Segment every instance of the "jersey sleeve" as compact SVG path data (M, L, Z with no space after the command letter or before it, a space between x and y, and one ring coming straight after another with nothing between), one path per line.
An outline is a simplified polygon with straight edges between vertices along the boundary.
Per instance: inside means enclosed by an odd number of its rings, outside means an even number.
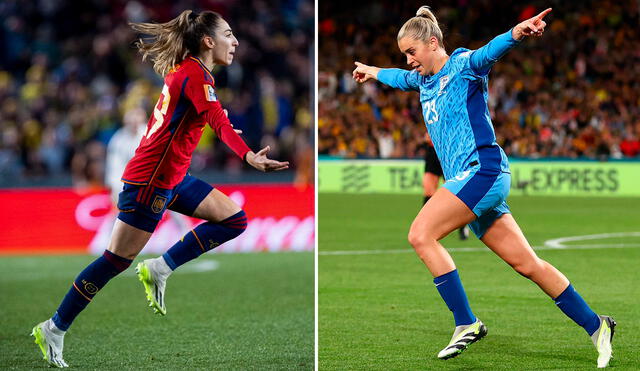
M420 76L417 71L410 71L394 68L390 68L388 69L382 69L378 72L377 79L381 82L391 87L400 89L406 91L413 90L418 91L420 83Z
M215 102L218 103L204 112L205 117L208 123L216 133L219 138L241 158L243 158L250 150L244 141L234 130L229 120L223 110L219 102Z
M201 114L207 110L215 106L216 102L219 105L218 99L215 90L214 83L206 80L198 74L190 74L187 79L185 90L186 95L195 108L198 114Z
M512 35L512 30L509 31L497 36L486 45L470 53L469 60L469 67L475 72L480 75L487 75L493 65L512 48L519 44L521 42L514 39Z

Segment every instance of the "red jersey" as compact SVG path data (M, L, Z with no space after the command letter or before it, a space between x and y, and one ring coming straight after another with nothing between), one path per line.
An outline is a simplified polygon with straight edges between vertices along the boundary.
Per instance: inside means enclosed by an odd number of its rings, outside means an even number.
M216 96L213 76L203 63L197 58L190 56L170 70L165 78L162 91L152 116L149 120L146 131L133 157L126 166L122 179L123 182L138 185L152 185L160 188L171 189L182 181L190 165L192 154L198 144L207 121L221 140L242 158L249 150L243 140L235 133Z

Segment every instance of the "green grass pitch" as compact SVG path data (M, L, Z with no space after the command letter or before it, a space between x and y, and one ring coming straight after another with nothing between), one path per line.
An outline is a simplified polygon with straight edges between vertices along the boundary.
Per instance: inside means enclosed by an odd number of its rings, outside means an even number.
M309 252L290 253L209 254L185 265L169 279L166 293L167 317L160 317L147 307L143 287L132 271L139 259L123 274L112 280L77 319L65 338L65 359L72 367L83 369L140 370L280 370L285 369L312 370L314 366L314 254ZM0 257L0 369L43 369L47 367L40 352L29 335L32 327L52 315L77 273L95 258L88 256ZM207 267L217 269L196 271Z
M433 285L431 276L405 240L409 226L421 206L421 196L319 194L319 370L486 370L595 369L597 353L586 333L565 316L537 286L516 273L473 236L467 241L459 241L455 233L443 240L443 245L451 249L475 314L488 325L488 335L456 358L444 361L435 356L449 341L454 325L452 316ZM614 358L610 364L615 370L638 370L640 365L640 235L605 239L565 242L566 246L589 245L589 249L540 249L537 254L561 270L597 313L613 315L618 323L614 340ZM640 199L595 198L511 197L509 201L513 213L533 246L544 246L546 241L557 238L619 232L640 232Z

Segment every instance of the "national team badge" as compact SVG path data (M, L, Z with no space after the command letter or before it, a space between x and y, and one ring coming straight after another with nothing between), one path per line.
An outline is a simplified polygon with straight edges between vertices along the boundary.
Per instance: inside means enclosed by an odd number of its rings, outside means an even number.
M155 213L159 213L163 211L166 203L167 202L167 198L162 196L156 195L153 202L151 206L152 211Z
M449 81L449 79L448 75L444 75L446 76L441 77L439 81L440 82L440 86L438 94L440 94L439 95L443 93L443 89L445 88Z
M217 97L215 93L215 89L210 85L206 84L204 85L205 97L207 101L213 102L217 101Z

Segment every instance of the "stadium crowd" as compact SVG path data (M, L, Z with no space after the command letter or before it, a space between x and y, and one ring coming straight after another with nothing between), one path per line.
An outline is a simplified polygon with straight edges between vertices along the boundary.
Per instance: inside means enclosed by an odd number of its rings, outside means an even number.
M631 158L640 156L640 22L640 10L638 1L534 1L527 4L511 0L501 2L459 0L429 2L443 28L447 53L458 47L477 49L510 27L548 7L554 8L547 21L547 30L542 38L526 40L498 62L490 74L490 110L499 143L510 156L537 158L542 157ZM396 35L403 22L414 15L421 2L411 3L387 0L364 6L341 2L319 2L319 128L318 145L320 154L348 157L420 158L425 129L420 105L414 94L391 89L374 81L359 87L352 81L353 61L377 66L407 68L404 57L397 48Z
M313 165L308 164L313 145L313 75L314 5L310 0L250 1L165 0L113 1L36 0L32 1L7 0L0 3L0 177L7 179L34 179L51 174L70 173L76 186L102 186L106 146L114 132L122 126L122 118L131 110L143 108L149 117L162 88L162 78L155 74L149 61L143 63L133 44L138 36L128 27L127 22L166 22L186 9L218 11L230 23L240 43L234 62L230 67L214 70L218 95L235 127L244 130L243 136L252 149L271 144L270 157L291 161L293 166L312 174ZM214 138L215 134L207 128L193 158L192 169L199 170L215 167L239 170L243 165L228 149ZM312 176L304 173L302 178L312 182Z

